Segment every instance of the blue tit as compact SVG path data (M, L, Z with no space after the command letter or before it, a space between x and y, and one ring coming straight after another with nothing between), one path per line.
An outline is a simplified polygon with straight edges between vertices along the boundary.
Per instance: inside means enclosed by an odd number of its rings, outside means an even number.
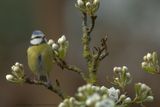
M38 31L34 31L32 34L30 42L31 46L28 48L27 53L28 59L28 63L29 67L33 74L37 76L40 81L48 82L48 78L49 74L52 70L53 64L53 52L51 46L47 44L47 41L44 34L41 31L37 30Z

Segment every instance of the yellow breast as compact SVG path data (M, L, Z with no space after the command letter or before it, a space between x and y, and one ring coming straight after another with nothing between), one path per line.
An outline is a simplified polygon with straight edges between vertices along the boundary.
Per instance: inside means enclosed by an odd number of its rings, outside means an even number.
M50 46L44 43L45 44L42 44L34 46L29 47L27 51L28 61L28 63L29 67L34 74L43 73L41 74L46 73L48 74L52 69L53 61L53 55L52 50ZM41 55L41 61L39 58Z

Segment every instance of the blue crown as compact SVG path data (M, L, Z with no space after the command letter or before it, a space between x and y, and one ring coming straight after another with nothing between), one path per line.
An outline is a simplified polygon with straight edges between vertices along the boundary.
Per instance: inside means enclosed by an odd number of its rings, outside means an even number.
M42 31L38 30L35 31L31 34L34 35L44 35L44 33Z
M39 30L34 30L36 31L33 31L31 38L40 37L44 37L45 36L43 32Z

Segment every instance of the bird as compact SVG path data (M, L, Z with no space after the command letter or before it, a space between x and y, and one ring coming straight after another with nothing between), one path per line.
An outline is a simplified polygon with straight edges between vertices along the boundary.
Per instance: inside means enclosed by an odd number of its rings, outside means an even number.
M28 65L33 74L36 76L39 81L48 82L49 82L48 77L49 77L49 73L52 71L53 65L52 67L53 63L53 53L52 48L51 46L47 44L47 40L44 33L42 31L38 30L35 31L34 30L31 36L30 42L31 46L30 45L28 49L27 49Z

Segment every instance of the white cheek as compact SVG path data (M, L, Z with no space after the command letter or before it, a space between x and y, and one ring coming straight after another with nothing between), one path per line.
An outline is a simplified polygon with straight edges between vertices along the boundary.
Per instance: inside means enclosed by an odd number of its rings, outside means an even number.
M33 45L36 45L41 43L43 41L42 38L37 38L32 40L29 42Z

